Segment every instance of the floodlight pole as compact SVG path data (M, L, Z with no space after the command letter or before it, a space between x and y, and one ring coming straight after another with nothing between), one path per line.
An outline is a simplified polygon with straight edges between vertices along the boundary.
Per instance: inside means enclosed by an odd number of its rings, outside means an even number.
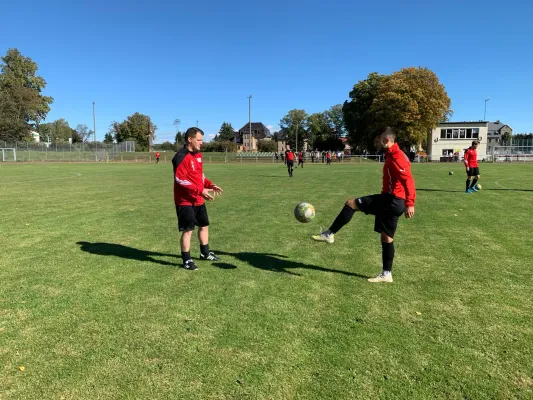
M484 121L486 121L486 115L487 101L491 100L489 99L485 99L485 104L484 117Z
M251 101L252 95L250 95L248 96L249 102L249 127L250 143L253 143L252 138L251 120Z

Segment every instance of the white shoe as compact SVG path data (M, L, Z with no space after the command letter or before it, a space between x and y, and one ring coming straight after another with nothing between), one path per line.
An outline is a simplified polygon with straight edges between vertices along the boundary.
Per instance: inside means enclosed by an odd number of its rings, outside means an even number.
M334 235L333 233L327 234L324 232L321 233L316 235L312 235L311 238L316 241L326 242L330 244L334 243Z
M386 274L381 273L381 274L374 278L370 278L369 277L368 282L374 283L378 283L382 282L391 283L393 282L392 275L392 274Z

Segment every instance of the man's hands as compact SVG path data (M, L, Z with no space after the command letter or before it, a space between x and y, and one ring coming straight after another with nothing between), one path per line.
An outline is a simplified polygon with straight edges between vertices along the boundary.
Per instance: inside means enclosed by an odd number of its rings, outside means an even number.
M202 192L202 196L205 200L210 201L214 200L214 197L221 195L223 191L220 187L216 185L212 185L212 188L210 189L205 188Z
M405 212L405 217L409 219L413 217L415 213L415 209L414 206L408 206Z

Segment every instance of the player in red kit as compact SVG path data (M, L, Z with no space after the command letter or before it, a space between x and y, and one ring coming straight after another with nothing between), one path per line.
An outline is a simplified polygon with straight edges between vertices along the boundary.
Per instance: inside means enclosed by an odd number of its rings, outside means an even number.
M155 154L156 160L156 164L158 164L160 159L160 154L158 150Z
M299 152L298 155L298 166L302 165L301 166L302 169L304 165L304 157L303 152Z
M477 148L480 142L478 141L473 141L472 146L467 149L464 154L464 162L466 169L467 176L466 185L466 193L470 193L479 191L477 190L476 185L480 177L478 161L477 160Z
M286 164L288 169L289 177L292 177L293 175L294 164L295 156L294 152L290 149L290 145L287 145L286 148L285 154Z
M392 282L392 267L394 256L394 247L393 238L397 227L399 216L405 213L406 218L412 218L415 212L414 206L416 194L414 180L411 173L409 159L395 141L394 131L389 126L380 130L376 140L376 147L384 149L386 157L383 169L382 186L382 193L348 200L338 216L328 230L311 238L315 240L330 243L334 243L334 234L350 221L357 210L375 216L374 231L381 234L383 271L375 278L370 278L368 282Z
M186 145L177 152L172 161L174 173L174 198L178 220L178 228L181 233L181 253L183 261L183 267L188 270L198 270L190 255L190 242L193 229L198 225L198 236L200 243L200 260L218 261L219 259L213 252L209 251L208 240L208 231L209 221L205 201L213 200L214 196L222 194L222 189L207 179L203 173L202 158L200 151L203 140L203 131L194 127L188 129L185 134Z

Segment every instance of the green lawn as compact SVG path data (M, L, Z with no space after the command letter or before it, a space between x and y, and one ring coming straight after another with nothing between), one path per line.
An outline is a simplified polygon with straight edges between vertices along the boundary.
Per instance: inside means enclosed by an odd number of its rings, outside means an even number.
M211 222L211 248L223 255L221 264L199 262L199 272L181 270L170 164L3 164L0 168L0 399L19 399L486 399L533 398L533 244L531 222L533 190L533 164L481 164L483 191L465 195L462 164L413 165L418 192L415 219L401 221L397 233L393 284L369 284L365 279L381 271L381 249L371 216L358 215L336 236L334 245L311 242L308 236L329 225L348 198L380 191L380 164L307 165L290 180L281 164L207 164L205 174L226 191L208 206ZM294 206L302 200L314 204L318 214L311 224L300 224L292 216ZM198 241L193 239L192 255L198 257Z

